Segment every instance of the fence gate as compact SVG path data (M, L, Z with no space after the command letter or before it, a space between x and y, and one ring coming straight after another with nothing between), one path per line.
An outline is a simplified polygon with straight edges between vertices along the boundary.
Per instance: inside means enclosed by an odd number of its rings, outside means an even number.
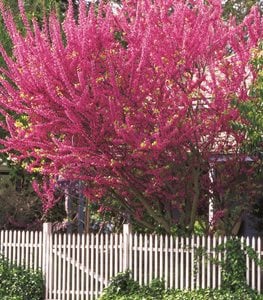
M124 248L123 245L123 234L91 234L87 235L69 234L51 234L51 228L46 230L47 247L44 252L46 259L44 259L44 272L46 275L46 299L51 300L82 300L97 299L99 295L112 277L118 273L123 271L125 267L123 259Z

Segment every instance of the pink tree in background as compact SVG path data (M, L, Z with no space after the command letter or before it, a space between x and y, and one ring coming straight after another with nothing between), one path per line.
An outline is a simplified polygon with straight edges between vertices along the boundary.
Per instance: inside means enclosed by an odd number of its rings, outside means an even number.
M82 0L78 20L74 19L72 5L68 10L67 15L62 25L53 13L41 29L34 19L31 27L23 13L23 7L20 3L24 23L27 29L26 33L21 33L16 29L9 11L1 5L7 29L14 44L13 56L9 58L1 48L7 67L1 70L1 112L7 119L2 125L10 134L2 143L13 159L26 162L28 171L37 171L54 179L60 176L69 180L82 180L85 184L85 194L88 199L99 201L104 208L117 201L136 222L151 229L159 226L169 233L174 225L193 232L195 222L208 206L208 199L212 194L220 209L224 209L228 199L232 201L230 208L236 206L236 199L240 204L239 214L247 203L242 203L241 198L246 188L241 178L251 179L252 165L244 166L245 155L239 151L245 136L233 130L232 122L240 119L239 111L230 104L234 101L249 101L249 86L255 76L250 63L251 52L261 37L262 25L259 13L255 8L239 26L232 20L226 22L221 19L221 1L193 1L189 3L181 0L131 1L126 0L118 10L113 10L111 4L100 4L98 9L91 7L88 13ZM225 164L219 163L220 176L212 182L209 178L209 168L217 163L223 156Z

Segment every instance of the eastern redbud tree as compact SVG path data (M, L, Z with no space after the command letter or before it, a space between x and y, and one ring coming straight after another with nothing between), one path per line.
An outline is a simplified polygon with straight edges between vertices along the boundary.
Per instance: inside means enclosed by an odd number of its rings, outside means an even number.
M101 1L99 5L86 7L85 1L81 1L77 20L71 4L61 25L55 13L46 18L40 27L35 20L29 21L25 16L22 1L18 2L26 31L19 32L13 21L11 14L2 3L1 9L7 30L13 42L13 56L8 56L2 47L1 52L7 67L2 69L0 93L1 113L6 117L2 125L10 133L2 143L12 159L23 162L29 171L37 172L54 179L81 180L85 186L85 196L91 201L98 201L104 209L113 209L112 203L117 203L132 220L154 231L158 227L169 233L174 226L191 233L197 220L203 217L208 220L208 198L213 199L215 210L224 210L225 217L233 221L248 204L246 200L248 182L253 176L253 163L245 163L247 156L239 150L244 140L245 134L233 130L232 123L241 118L239 111L232 104L233 100L243 102L250 100L249 91L250 84L255 80L256 74L250 64L251 50L257 46L262 34L262 24L258 10L254 8L241 24L237 25L234 20L222 21L221 0L201 1L167 0L143 1L125 0L120 7Z

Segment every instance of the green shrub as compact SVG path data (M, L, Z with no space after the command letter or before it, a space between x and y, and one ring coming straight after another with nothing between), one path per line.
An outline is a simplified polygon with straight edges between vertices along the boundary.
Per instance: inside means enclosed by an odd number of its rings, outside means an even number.
M18 296L6 296L1 300L23 300L23 298Z
M132 294L139 290L140 288L139 284L131 278L131 274L130 271L125 271L127 272L120 273L114 277L112 279L109 285L104 291L104 295L102 295L101 299L106 300L115 299L114 297L118 296L119 297L124 296L128 294Z
M242 248L242 246L240 238L232 237L225 243L219 246L219 250L226 250L226 259L221 263L222 271L222 288L227 289L231 291L244 290L249 290L246 280L246 261L245 252Z
M106 293L99 299L102 300L160 300L218 300L263 300L263 295L258 295L252 292L250 293L246 291L245 294L243 290L232 292L228 290L222 290L224 289L216 290L209 289L192 291L182 290L172 290L163 292L162 296L157 297L152 295L146 294L143 291L143 289L141 289L136 292L123 295L112 295L114 294L109 295Z
M118 299L123 300L121 299L134 300L151 299L156 300L163 299L163 294L165 291L165 285L163 280L155 279L151 282L149 286L140 286L138 282L134 281L131 277L130 271L123 272L125 273L120 273L112 279L108 287L104 290L100 300L111 300Z
M257 295L255 292L246 290L244 291L243 289L232 292L230 290L220 289L216 290L210 289L202 289L204 290L199 289L201 290L191 291L182 290L184 291L177 290L169 291L164 295L163 300L183 300L181 299L188 300L262 300L263 296L261 295ZM115 300L119 299L115 298Z
M263 300L263 295L257 295L256 292L246 287L243 287L238 289L232 290L228 287L224 289L203 289L191 291L187 290L176 290L172 289L168 290L165 290L165 284L163 280L155 279L147 286L139 286L138 282L131 279L131 275L129 271L123 272L125 273L120 273L115 277L111 281L109 286L105 288L99 300Z
M44 299L44 283L42 275L39 271L28 270L22 267L11 264L5 259L2 257L0 257L0 300L40 300Z

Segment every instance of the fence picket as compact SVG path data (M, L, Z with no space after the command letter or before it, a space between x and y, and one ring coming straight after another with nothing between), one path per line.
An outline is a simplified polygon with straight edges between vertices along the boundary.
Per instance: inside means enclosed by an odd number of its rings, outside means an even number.
M29 266L31 269L35 269L34 264L34 252L33 250L34 246L33 242L34 238L33 240L34 234L32 230L30 233L30 243L29 248L30 262Z
M21 234L22 242L21 247L22 245L21 254L21 262L22 266L25 266L25 246L24 248L25 242L25 231L22 231Z
M39 249L38 258L38 268L40 269L42 268L43 256L43 247L44 249L43 245L44 241L43 237L43 233L41 232L39 232L38 236L37 234L38 238L38 251Z
M95 249L95 275L97 276L97 280L95 282L95 295L97 298L98 294L99 276L99 235L98 233L95 237L96 244Z
M26 231L25 234L25 266L28 266L29 264L29 231ZM11 244L11 239L10 242Z
M175 239L175 288L178 289L179 287L179 239L177 236Z
M8 257L8 232L9 231L5 230L4 241L4 253L5 257Z
M174 261L173 257L174 251L173 242L174 240L172 234L170 237L170 249L169 247L170 255L170 261L169 259L170 265L170 272L169 276L170 280L169 284L169 288L173 288L174 286ZM151 248L152 250L151 246L152 247L150 243L150 250Z
M86 235L86 247L82 247L86 250L86 259L85 264L88 270L89 270L90 255L91 255L90 247L91 239L91 235ZM91 279L89 272L87 272L86 275L86 292L85 294L87 298L89 298L90 292L90 277ZM85 256L85 253L84 254Z
M80 239L81 244L80 253L80 258L81 264L85 265L86 266L85 256L87 244L87 236L84 234L81 235L81 241ZM80 273L81 277L80 282L81 300L84 300L86 295L85 294L85 287L84 283L88 281L86 280L85 276L85 272L86 273L84 268L83 267L80 271Z
M184 260L184 239L182 236L180 239L180 251L181 249L180 254L180 286L179 284L180 289L183 289L184 287L184 263L185 265Z
M123 268L123 236L122 234L118 235L119 241L119 242L117 246L118 251L118 255L119 259L117 260L119 261L118 268L119 266L118 272L122 272L124 271Z
M190 247L189 251L190 249L191 259L191 277L190 290L194 290L194 262L195 264L194 259L194 252L195 242L195 238L196 237L192 236L190 242Z
M110 274L109 272L110 276L110 280L112 278L113 274L113 244L114 246L113 242L113 238L114 236L112 233L110 236Z
M153 237L151 233L149 236L149 281L151 282L153 278Z
M4 253L4 249L3 251L4 247L3 249L4 237L4 231L0 231L0 250L2 255Z
M100 274L101 278L99 288L99 292L102 292L103 288L103 282L102 278L105 278L104 269L104 236L102 233L100 236Z
M189 289L189 277L191 274L191 272L189 272L190 267L189 262L189 253L190 255L189 248L190 250L189 241L189 237L186 237L185 254L186 258L185 265L185 288L188 289Z
M249 256L246 256L246 279L248 284L250 285L251 281L250 278L249 274L250 276L250 261ZM247 237L245 241L246 246L249 246L250 245L249 241L249 237Z
M58 297L57 292L57 282L58 278L57 261L57 257L56 253L58 249L57 250L58 246L58 242L57 239L58 237L56 233L54 236L54 263L53 270L50 271L53 273L54 279L53 278L54 286L54 293L55 299Z
M13 252L12 259L12 263L15 263L17 260L17 250L19 243L17 241L17 231L14 231L13 234ZM36 263L33 264L36 265ZM0 250L1 252L1 248Z
M163 235L160 235L160 239L159 252L159 271L160 269L159 274L159 278L163 278Z
M62 265L62 274L64 274L62 281L62 290L65 291L66 289L66 276L67 274L66 269L67 271L66 266L66 247L67 237L65 233L63 235L63 248Z
M129 268L127 269L132 270L133 268L133 236L131 231L131 227L130 229L129 236L129 251L128 249L129 253L128 252L129 260Z
M143 270L142 272L143 264L143 238L141 233L139 236L139 271L138 269L139 273L139 284L142 285L143 283L143 276L142 278Z
M8 239L7 241L8 255L8 259L12 261L12 231L10 231L12 230L8 231L8 236L7 234Z
M216 278L217 276L216 271L216 267L215 263L212 263L212 288L215 289L216 287ZM212 242L212 257L214 261L216 258L216 237L213 237Z
M58 280L58 286L57 295L57 299L58 299L62 298L60 296L62 291L61 290L62 279L61 276L58 276L59 274L57 276ZM58 236L58 249L59 253L62 253L62 236L60 233ZM60 259L58 259L58 270L60 273L61 275L62 267L62 260Z
M251 275L252 277L252 285L251 283L252 289L255 289L255 281L256 283L255 276L255 262L253 259L251 262L252 266L251 270L252 269ZM255 239L255 237L252 237L252 243L251 245L253 250L256 250Z
M206 280L207 286L206 284L205 288L209 287L208 288L212 287L211 286L211 279L210 275L211 271L211 253L212 255L211 250L211 238L209 235L207 238L207 251L209 259L207 260L206 273Z
M115 251L114 256L114 263L115 261L114 266L115 264L114 273L114 277L118 272L118 259L117 261L118 253L118 234L113 235L115 236L115 240L114 251Z
M167 289L168 285L168 276L169 272L168 267L168 256L169 250L168 237L169 236L165 235L164 248L164 274L165 286Z
M66 262L67 276L67 300L70 300L71 282L71 276L70 278L71 270L71 266L70 262L71 256L71 240L72 236L71 234L66 237L68 237L67 244L67 258Z
M109 279L108 275L109 273L109 237L108 239L109 235L107 233L105 236L105 277L106 285L108 285Z
M195 271L196 273L195 275L196 279L195 277L196 282L195 284L197 289L201 288L200 287L200 263L198 255L200 247L200 236L197 236L196 244L196 248L193 256L196 256L194 257L196 266L195 267Z
M144 275L144 284L147 285L148 283L148 237L145 233L144 238L144 249L143 247L144 253L144 263L143 267L144 267L143 271Z
M257 269L257 291L259 295L261 292L261 278L262 274L260 266L258 264ZM257 239L257 257L260 261L261 255L261 239L259 236Z
M206 260L204 255L200 256L202 257L202 263L201 280L201 287L203 290L206 286L206 281L205 277L206 273ZM206 241L204 235L202 238L201 248L201 252L205 251L203 250L208 248L206 248Z
M72 295L71 299L74 300L75 300L75 285L76 273L76 269L74 265L72 263L71 266L72 272L71 270L72 275L71 282L72 280L71 291L71 295ZM72 252L71 260L76 260L75 254L76 246L76 235L74 234L72 234L72 244L71 249L72 247L71 254Z
M221 266L219 263L218 270L218 275L217 280L218 278L217 287L219 287L221 286L222 277L221 274L222 270ZM222 260L222 255L221 250L218 254L218 259L220 263ZM221 235L218 239L218 245L221 245L222 243L222 239Z
M134 236L134 248L133 246L134 250L134 277L133 277L136 282L138 279L138 236L136 233Z
M95 250L94 243L94 235L92 232L91 236L90 253L91 253L90 260L90 261L91 275L89 278L90 282L90 293L91 299L93 299L94 287L94 279L93 281L94 274L94 270L93 266L94 260L94 248Z
M17 264L20 265L21 263L21 253L20 255L21 251L21 232L19 229L18 234L18 242L17 246L18 244L17 249L18 249L17 254Z
M155 264L154 273L154 278L157 278L158 276L158 237L159 236L155 235L155 255L154 260Z
M81 267L80 254L80 250L82 246L80 240L81 242L81 236L79 233L77 236L76 247L76 251L77 251L76 255L76 259L77 265L76 263L77 268L76 273L77 271L76 280L76 299L80 299L81 294L80 291L80 274L81 270L80 265Z

